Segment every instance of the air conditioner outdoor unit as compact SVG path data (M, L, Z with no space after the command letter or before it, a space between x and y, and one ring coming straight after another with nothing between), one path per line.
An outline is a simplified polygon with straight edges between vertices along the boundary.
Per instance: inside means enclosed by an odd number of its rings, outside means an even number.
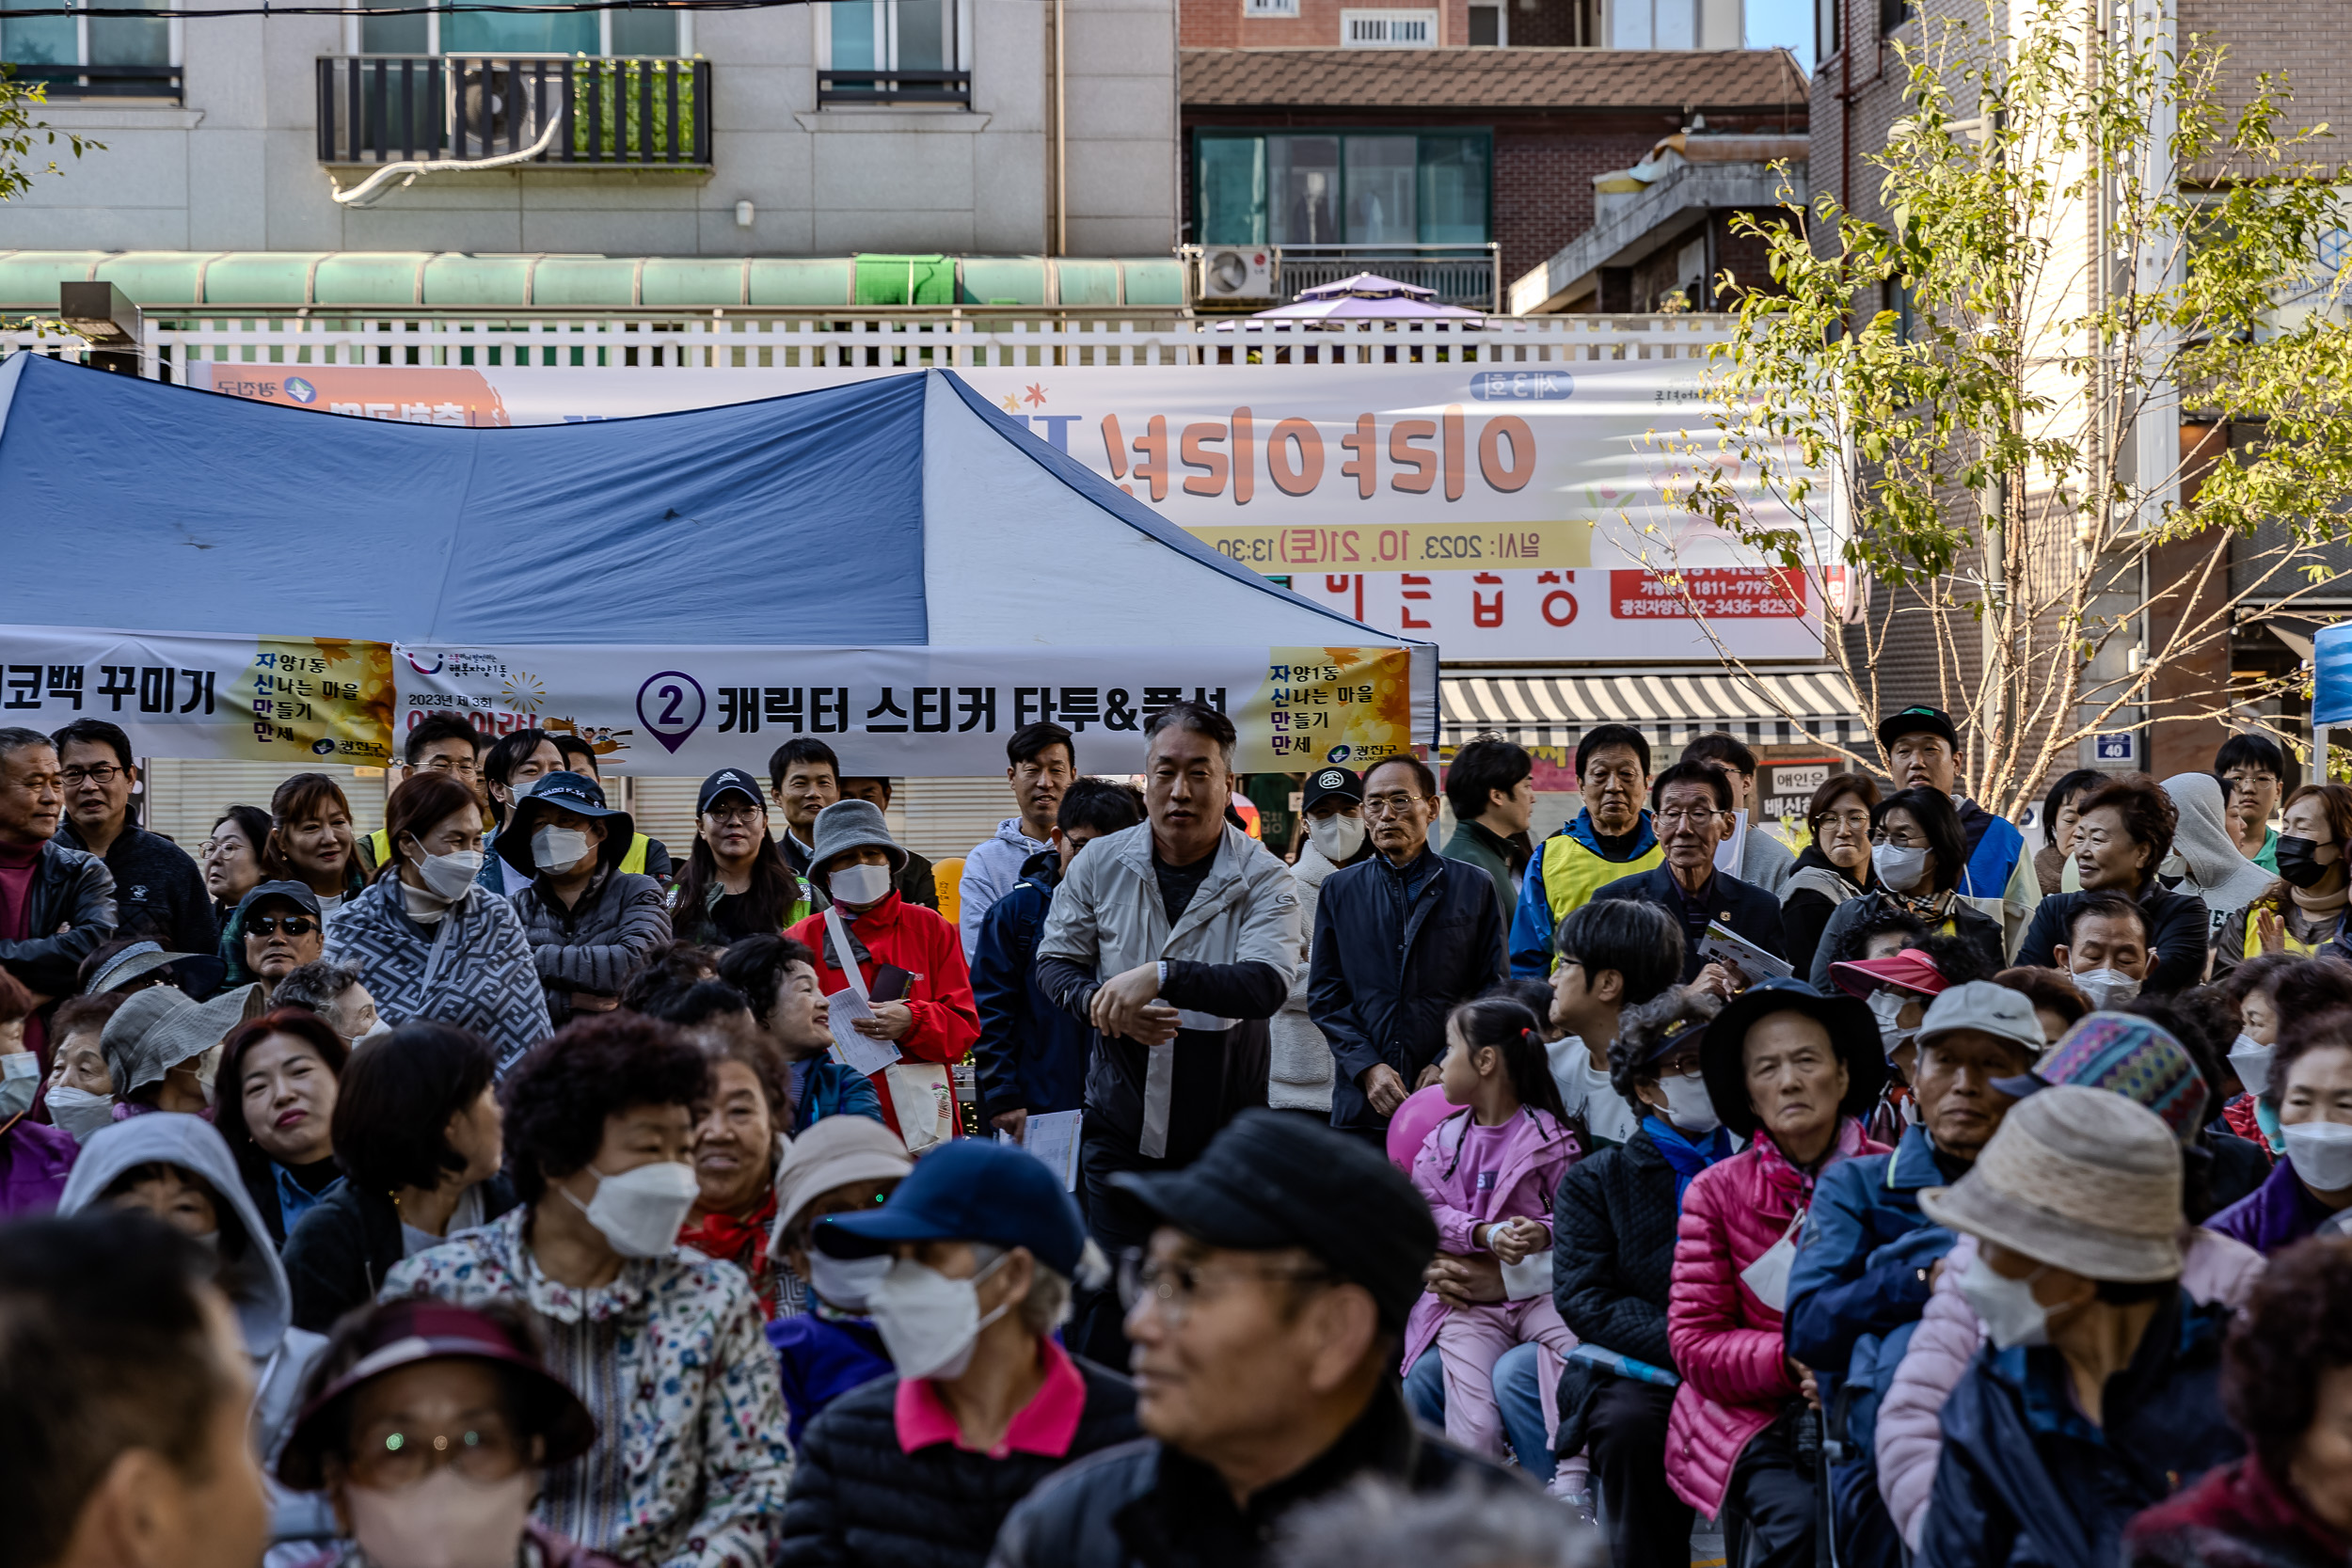
M1258 300L1273 298L1273 254L1266 246L1211 246L1205 247L1200 258L1200 297L1205 300Z

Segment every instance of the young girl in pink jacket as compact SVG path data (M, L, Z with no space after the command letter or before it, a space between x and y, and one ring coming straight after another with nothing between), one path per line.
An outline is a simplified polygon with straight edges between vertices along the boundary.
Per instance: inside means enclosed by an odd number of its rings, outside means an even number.
M1456 1256L1489 1252L1505 1266L1506 1301L1450 1308L1433 1292L1423 1292L1407 1323L1405 1369L1434 1344L1443 1360L1448 1438L1484 1456L1507 1459L1491 1378L1495 1361L1514 1345L1535 1340L1549 1351L1543 1381L1557 1381L1559 1362L1576 1344L1554 1307L1549 1260L1554 1190L1581 1148L1566 1125L1535 1017L1525 1005L1510 998L1491 997L1462 1004L1450 1015L1440 1081L1446 1101L1456 1107L1422 1143L1411 1175L1438 1221L1440 1250Z

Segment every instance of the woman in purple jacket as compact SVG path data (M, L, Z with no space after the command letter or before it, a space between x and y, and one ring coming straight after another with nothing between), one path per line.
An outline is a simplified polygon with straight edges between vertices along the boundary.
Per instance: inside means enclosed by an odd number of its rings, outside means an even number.
M2310 1235L2352 1208L2352 1010L2329 1010L2296 1018L2284 1026L2274 1052L2264 1100L2276 1114L2285 1149L2261 1188L2205 1221L2207 1227L2269 1255Z
M14 977L0 971L0 1217L54 1212L79 1147L64 1130L25 1119L44 1083L39 1059L24 1044L25 1024L34 1010L34 996Z

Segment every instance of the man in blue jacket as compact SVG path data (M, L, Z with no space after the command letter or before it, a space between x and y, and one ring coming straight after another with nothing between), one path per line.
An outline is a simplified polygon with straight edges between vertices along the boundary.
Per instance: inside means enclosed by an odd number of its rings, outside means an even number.
M1593 900L1628 899L1656 903L1677 918L1685 932L1684 984L1695 980L1709 962L1700 950L1710 925L1720 925L1774 957L1784 956L1778 898L1715 867L1715 852L1731 824L1736 796L1724 768L1712 763L1685 760L1660 772L1652 787L1652 816L1665 854L1662 865L1607 883L1597 891ZM1746 974L1746 984L1766 979L1767 974Z
M1055 887L1080 851L1095 838L1136 826L1143 817L1132 789L1102 780L1082 777L1069 784L1059 798L1050 848L1032 855L1020 866L1020 879L990 907L977 927L970 974L981 1028L973 1052L980 1113L992 1125L1020 1140L1029 1115L1082 1109L1091 1029L1055 1004L1036 979L1034 957L1050 911Z
M1390 1117L1406 1096L1435 1077L1451 1008L1495 985L1505 972L1505 935L1491 879L1472 865L1443 859L1430 849L1427 836L1439 806L1435 776L1421 760L1406 754L1381 761L1364 775L1362 812L1375 856L1333 873L1322 885L1312 938L1308 990L1309 1017L1329 1043L1334 1059L1331 1123L1335 1129L1383 1143Z
M1831 1471L1832 1520L1838 1561L1851 1568L1892 1568L1901 1560L1900 1543L1880 1496L1872 1460L1874 1414L1929 1300L1931 1275L1956 1238L1920 1212L1919 1192L1952 1184L1969 1170L2012 1102L1994 1085L2027 1074L2045 1044L2032 1002L2022 993L1984 980L1947 987L1931 1004L1917 1032L1914 1088L1919 1120L1906 1130L1893 1153L1849 1159L1831 1167L1819 1180L1788 1281L1786 1322L1788 1354L1814 1373L1836 1436L1852 1456Z

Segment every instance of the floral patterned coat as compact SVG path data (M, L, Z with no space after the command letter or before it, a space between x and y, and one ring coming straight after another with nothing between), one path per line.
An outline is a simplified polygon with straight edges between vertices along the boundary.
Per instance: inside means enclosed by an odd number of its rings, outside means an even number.
M682 1249L661 1259L626 1261L616 1280L594 1290L571 1290L542 1275L523 1234L531 1211L526 1207L403 1261L388 1275L383 1300L429 1295L469 1307L494 1298L518 1303L534 1313L548 1344L548 1364L582 1399L598 1424L598 1440L585 1456L548 1472L537 1515L544 1526L586 1547L648 1568L767 1568L778 1543L791 1464L775 1360L763 1337L763 1319L741 1271Z

